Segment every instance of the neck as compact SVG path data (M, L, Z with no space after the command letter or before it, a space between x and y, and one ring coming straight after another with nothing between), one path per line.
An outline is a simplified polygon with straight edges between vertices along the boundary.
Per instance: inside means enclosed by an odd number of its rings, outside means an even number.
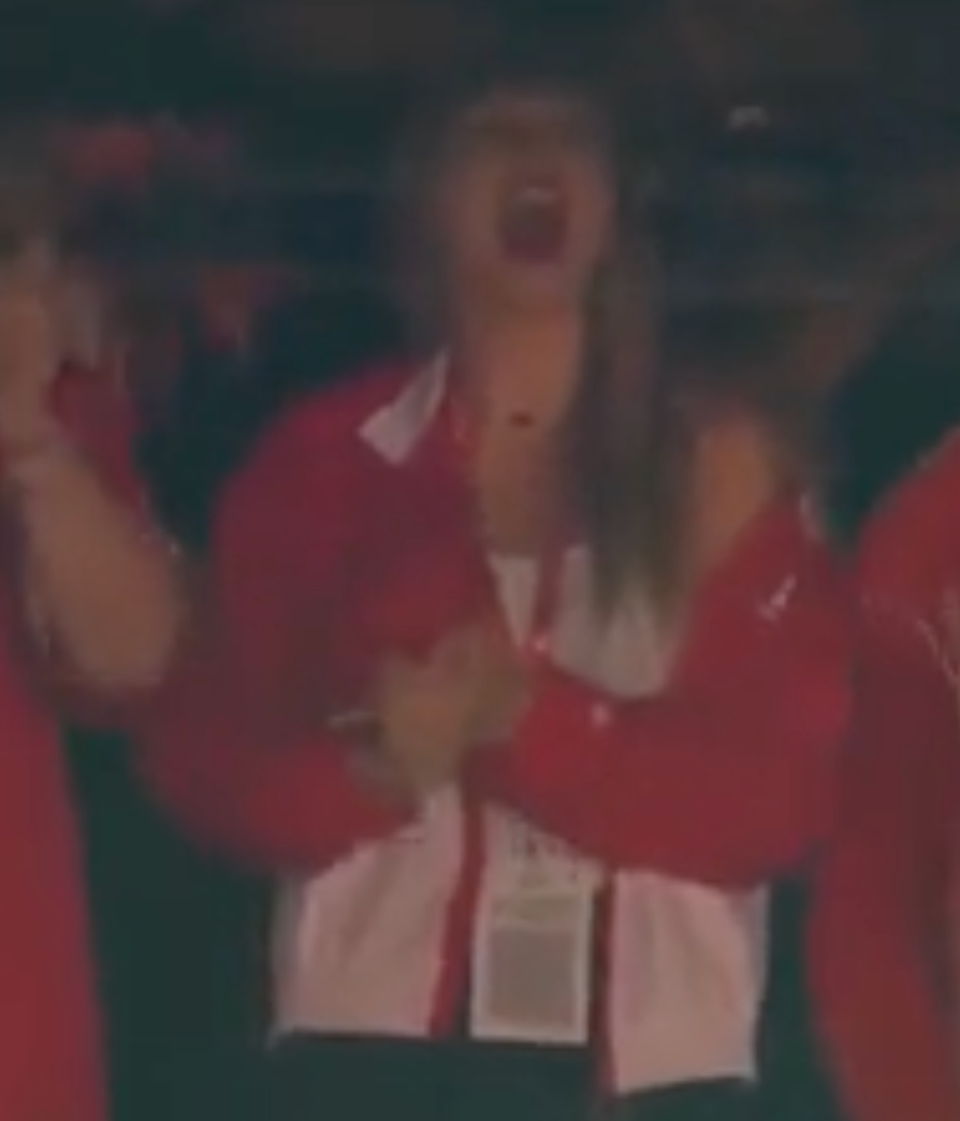
M582 327L579 315L565 309L559 312L532 317L528 314L462 315L457 318L452 350L452 372L464 407L481 426L496 425L522 416L542 430L553 430L563 419L570 404L577 381L582 342Z

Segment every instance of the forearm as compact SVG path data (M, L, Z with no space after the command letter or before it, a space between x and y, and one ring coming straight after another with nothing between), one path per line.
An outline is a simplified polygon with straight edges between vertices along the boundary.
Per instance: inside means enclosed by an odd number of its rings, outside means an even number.
M353 739L343 740L327 729L298 735L282 723L266 720L248 693L238 692L236 681L182 662L176 675L142 715L135 737L134 765L153 798L195 840L239 861L272 872L313 871L332 865L365 844L396 833L415 819L416 803L395 787L368 751L359 751Z
M558 677L522 724L510 748L491 755L478 775L490 794L610 867L644 869L723 886L751 887L798 866L832 826L838 758L848 704L842 685L791 689L783 711L804 715L778 720L758 697L745 694L731 706L661 699L623 706L591 704L589 688ZM597 722L596 709L609 720Z
M144 518L113 497L86 460L68 445L51 439L49 443L10 458L7 471L7 507L18 549L19 574L32 628L48 652L56 655L77 682L87 688L108 693L145 689L156 683L163 674L177 640L184 614L180 572L170 549Z

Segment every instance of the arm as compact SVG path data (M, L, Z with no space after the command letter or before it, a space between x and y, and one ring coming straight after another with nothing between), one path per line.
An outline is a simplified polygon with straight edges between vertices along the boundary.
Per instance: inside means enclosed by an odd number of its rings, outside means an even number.
M165 671L178 637L183 614L179 571L169 547L151 527L130 462L131 426L119 395L112 395L102 380L75 371L60 383L50 416L8 434L6 445L7 512L11 520L28 623L40 641L40 649L68 684L68 692L94 693L108 699L155 686Z
M156 701L153 716L141 729L134 763L151 794L195 840L266 871L315 870L336 861L367 841L373 841L404 827L413 814L387 790L368 782L346 744L332 735L282 732L282 722L271 728L238 691L228 672L216 683L214 666L188 671L185 665L179 681Z
M508 802L533 821L610 866L652 869L688 879L749 886L796 866L822 838L832 823L838 757L850 711L846 610L831 573L799 531L780 543L754 541L710 582L695 609L689 641L670 688L660 697L620 702L552 668L545 673L509 750L491 755L481 764L488 792ZM755 589L776 589L792 569L798 576L777 618L763 618Z
M864 652L857 738L849 757L845 788L846 798L838 835L813 875L807 943L808 970L814 1009L843 1102L853 1121L900 1121L908 1117L955 1121L960 1117L960 1097L945 981L946 881L954 823L960 818L960 761L954 694L935 661L921 645L878 648L875 635Z
M324 617L341 575L347 508L355 499L345 454L317 457L328 435L308 433L305 448L294 425L272 431L250 465L228 486L214 538L212 596L218 606L201 639L203 650L182 666L141 726L136 764L153 795L194 835L243 859L269 868L314 867L335 861L365 841L388 834L408 821L407 810L364 782L352 764L349 746L323 730L321 707L314 702L322 662Z

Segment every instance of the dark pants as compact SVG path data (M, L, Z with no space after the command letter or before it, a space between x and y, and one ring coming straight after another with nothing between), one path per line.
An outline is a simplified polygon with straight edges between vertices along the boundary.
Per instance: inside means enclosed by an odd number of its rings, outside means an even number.
M396 1121L410 1117L419 1121L760 1121L757 1103L750 1089L736 1082L703 1082L602 1103L597 1100L588 1060L578 1052L528 1047L435 1041L431 1042L366 1039L335 1039L304 1036L282 1042L269 1057L264 1121Z

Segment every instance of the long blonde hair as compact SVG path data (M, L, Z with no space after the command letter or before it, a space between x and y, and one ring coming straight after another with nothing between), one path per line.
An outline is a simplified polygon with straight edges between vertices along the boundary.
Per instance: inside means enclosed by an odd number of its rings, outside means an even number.
M424 99L427 111L415 115L404 133L394 166L394 243L398 285L412 350L428 356L447 342L449 308L443 290L441 249L429 209L431 184L442 160L443 144L465 110L493 91L569 95L596 108L598 127L604 128L616 199L615 232L586 295L585 314L590 325L579 390L566 425L565 477L561 480L571 512L584 531L595 560L599 604L606 610L616 604L646 553L645 537L636 520L636 491L650 433L652 370L657 355L658 290L655 259L646 221L648 209L637 161L621 126L623 118L616 94L587 69L571 67L568 54L548 51L487 58L458 72L456 81Z

